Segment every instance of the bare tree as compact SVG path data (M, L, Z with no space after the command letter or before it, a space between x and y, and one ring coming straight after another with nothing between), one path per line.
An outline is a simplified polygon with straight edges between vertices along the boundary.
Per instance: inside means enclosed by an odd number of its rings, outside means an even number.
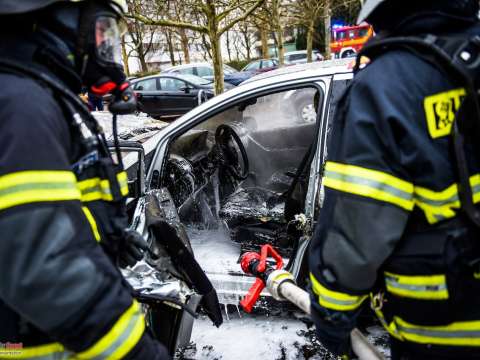
M266 1L264 0L189 0L182 1L182 5L199 14L200 21L196 22L172 19L168 12L162 12L157 10L155 13L147 13L140 11L132 11L129 16L146 25L153 26L164 26L173 27L179 29L188 29L205 35L210 45L213 65L215 74L215 87L216 93L221 93L224 89L223 64L221 41L221 36L238 23L246 19L260 6ZM165 0L155 2L165 11L165 4L170 2Z
M129 50L125 49L127 61L128 64L128 58L133 57L137 57L139 60L142 72L147 72L148 68L146 60L146 55L152 51L154 51L156 47L154 41L157 34L155 28L147 26L133 17L127 21L128 35L128 42L125 38L125 47L130 49ZM149 11L149 7L145 3L140 0L127 0L127 4L130 12L134 13L137 12L145 12Z

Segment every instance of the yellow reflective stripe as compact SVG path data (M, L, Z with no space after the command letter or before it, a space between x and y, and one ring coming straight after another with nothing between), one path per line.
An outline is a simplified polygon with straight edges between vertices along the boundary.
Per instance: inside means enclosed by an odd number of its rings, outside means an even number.
M415 187L415 202L418 207L423 210L430 225L446 219L452 218L456 216L456 212L454 209L460 209L460 202L458 194L458 188L457 184L454 184L439 192L433 190L421 187ZM470 177L470 183L472 188L474 204L480 202L480 174L476 174Z
M448 346L480 346L480 321L471 321L457 322L442 326L423 326L411 324L396 316L392 319L396 326L397 331L403 339L408 341L425 344L432 344Z
M120 191L122 195L123 196L127 196L129 192L128 185L128 179L127 174L124 170L123 172L121 172L117 175L117 179L120 187Z
M113 198L109 181L106 179L94 178L89 179L78 182L78 188L82 194L81 197L82 202L88 202L101 200L108 201L112 201ZM117 180L119 185L121 196L127 196L129 191L128 188L128 181L126 172L123 171L117 174Z
M331 162L327 162L325 168L325 172L323 184L327 187L340 191L374 199L393 204L411 212L414 206L413 193L414 186L410 183L386 173L357 166Z
M87 207L83 206L82 209L87 219L91 226L92 230L92 231L97 242L100 242L101 238L99 233L98 228L96 221L91 212Z
M0 359L30 359L34 360L59 359L66 359L71 358L71 353L66 352L62 344L57 343L48 344L32 347L25 347L21 349L15 350L4 349L0 349Z
M416 276L394 274L389 272L384 272L387 291L398 296L426 300L445 300L449 298L445 275Z
M80 194L75 185L76 181L75 175L69 171L24 171L5 175L0 177L0 211L12 207L29 203L76 200L80 200Z
M351 295L330 290L326 288L316 279L312 273L310 273L310 277L312 284L312 288L315 294L318 296L320 305L326 308L339 311L350 311L355 310L360 307L364 300L367 299L368 295L363 296L359 296Z
M126 354L132 350L141 338L145 328L145 321L141 311L140 306L135 299L132 304L105 335L95 344L90 348L83 352L77 354L77 359L122 359Z
M111 201L113 200L108 180L102 180L99 178L94 178L85 180L78 183L79 190L81 191L81 198L82 202L87 202L100 200Z

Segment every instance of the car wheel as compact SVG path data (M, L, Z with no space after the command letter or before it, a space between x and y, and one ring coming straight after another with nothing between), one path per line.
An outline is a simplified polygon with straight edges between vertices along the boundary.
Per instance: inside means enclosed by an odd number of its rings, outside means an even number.
M298 121L301 123L315 123L317 120L317 115L316 110L314 107L313 101L309 96L308 98L302 99L302 100L297 108L298 110Z
M352 50L346 50L346 51L342 53L341 57L343 58L347 58L355 56L357 54Z

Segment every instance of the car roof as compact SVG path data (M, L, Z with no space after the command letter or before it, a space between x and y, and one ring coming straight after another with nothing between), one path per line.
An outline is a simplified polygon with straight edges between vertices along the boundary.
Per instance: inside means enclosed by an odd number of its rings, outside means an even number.
M173 78L177 78L177 79L190 82L188 79L189 78L184 77L183 74L172 73L168 73L162 74L164 73L160 73L136 79L135 79L130 82L133 84L143 80L146 80L154 78L160 78L164 77ZM196 76L194 75L189 75L192 76ZM201 78L200 78L200 79L204 80Z
M171 70L187 68L198 66L204 66L213 67L212 64L211 64L207 62L195 62L197 63L193 63L178 65L169 67L163 70L164 71L171 71Z
M307 53L307 50L300 50L296 51L293 51L285 53L285 55L303 54L305 54ZM311 50L314 52L319 52L319 50L315 49Z
M264 73L255 76L245 81L241 85L252 82L262 80L281 75L297 74L297 76L301 76L310 72L312 72L314 76L321 70L322 75L330 75L341 72L351 72L351 69L349 69L349 65L352 63L352 59L337 59L335 60L329 60L302 64L280 68Z

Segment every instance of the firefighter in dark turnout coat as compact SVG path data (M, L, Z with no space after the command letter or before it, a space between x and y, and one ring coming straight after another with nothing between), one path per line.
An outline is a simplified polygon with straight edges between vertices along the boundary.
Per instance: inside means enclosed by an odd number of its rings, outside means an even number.
M113 162L98 127L76 95L83 84L101 94L107 91L120 91L125 101L130 97L119 55L120 32L118 26L126 6L123 1L0 0L0 318L0 358L49 359L169 359L166 349L145 333L145 321L138 302L133 300L128 287L115 264L132 265L141 257L141 240L126 231L125 200L128 190L125 173ZM17 344L13 350L4 344Z
M480 358L480 235L478 229L467 220L460 209L456 172L452 154L450 134L456 113L465 95L465 90L453 84L445 72L410 51L397 49L378 56L368 65L357 73L340 102L333 124L328 159L324 171L325 199L310 250L312 311L320 341L334 353L349 356L349 333L355 327L359 312L370 304L392 337L392 359L439 359ZM478 20L478 0L432 0L412 2L389 0L366 1L359 20L366 20L373 25L378 36L388 37L427 34L461 36L480 35ZM480 158L468 151L474 202L480 202Z

